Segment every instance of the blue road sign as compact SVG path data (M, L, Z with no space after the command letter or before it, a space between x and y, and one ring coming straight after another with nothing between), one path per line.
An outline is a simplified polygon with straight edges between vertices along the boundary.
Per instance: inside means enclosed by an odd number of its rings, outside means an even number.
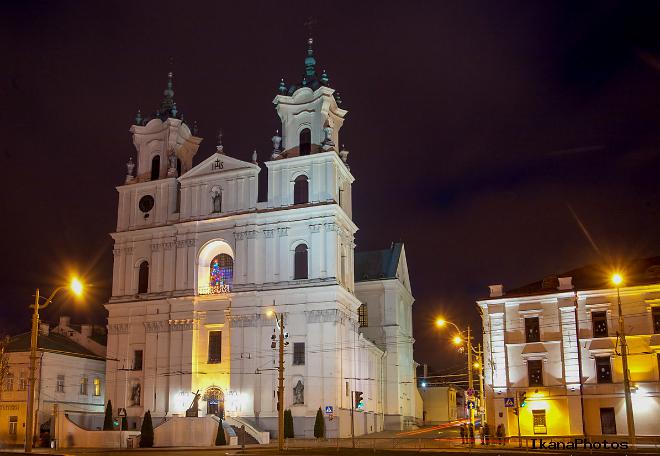
M513 407L515 406L515 402L513 397L505 397L504 399L504 403L505 407Z
M328 414L332 414L333 412L333 406L325 406L325 413Z
M467 408L470 409L476 409L476 406L475 401L467 401Z

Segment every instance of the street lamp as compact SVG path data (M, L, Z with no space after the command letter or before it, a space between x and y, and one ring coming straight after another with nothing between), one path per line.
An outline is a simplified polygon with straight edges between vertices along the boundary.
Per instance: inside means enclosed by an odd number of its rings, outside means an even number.
M34 308L32 319L32 323L30 345L30 365L26 419L25 453L32 452L34 427L33 423L34 417L34 402L36 378L35 380L36 367L39 318L39 310L45 309L52 301L59 291L68 288L74 295L79 296L83 293L83 283L77 278L73 277L69 285L61 286L55 289L42 305L40 302L40 295L38 287L35 292L35 299L34 304L30 306Z
M277 392L278 408L278 448L281 453L284 449L284 348L289 342L284 340L287 336L284 329L284 323L283 314L278 315L274 310L269 310L265 313L270 317L275 317L277 326L279 330L279 335L274 334L270 337L272 338L271 347L273 349L278 345L277 342L279 342L278 351L278 388Z
M620 295L620 286L623 282L623 276L619 273L614 273L611 278L612 283L616 286L617 294L618 311L619 319L619 337L621 341L622 360L624 379L624 389L626 408L628 434L632 444L634 445L635 441L635 429L631 393L631 385L630 374L628 366L628 351L625 332L625 328Z
M475 349L472 345L471 329L468 325L466 332L466 339L463 338L463 331L454 323L443 318L438 318L436 321L436 326L443 328L449 325L453 326L457 332L452 339L453 344L461 347L465 341L467 348L468 385L468 389L473 391L473 369L481 369L481 349ZM485 411L485 406L483 383L483 376L481 371L479 376L481 399ZM469 408L470 423L474 426L474 408ZM472 358L473 354L478 355L478 361L473 362Z

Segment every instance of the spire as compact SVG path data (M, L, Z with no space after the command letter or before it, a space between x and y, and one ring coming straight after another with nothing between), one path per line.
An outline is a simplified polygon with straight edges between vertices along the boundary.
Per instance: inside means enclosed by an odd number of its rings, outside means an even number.
M173 79L173 72L170 71L168 74L167 88L163 91L164 98L161 103L161 107L160 112L169 111L175 104L174 100Z
M329 77L324 69L323 71L320 78L321 83L326 86L329 86Z
M278 87L278 91L280 95L285 95L287 91L286 85L284 81L284 78L282 78Z
M221 129L220 129L218 134L217 141L216 149L217 153L222 154L224 154L222 140L223 134Z
M308 39L308 45L307 56L305 59L305 73L307 77L314 76L316 72L315 69L316 61L313 55L313 38L310 36Z
M138 110L135 119L135 125L139 125L138 126L142 125L143 118L141 114L141 110L139 108Z

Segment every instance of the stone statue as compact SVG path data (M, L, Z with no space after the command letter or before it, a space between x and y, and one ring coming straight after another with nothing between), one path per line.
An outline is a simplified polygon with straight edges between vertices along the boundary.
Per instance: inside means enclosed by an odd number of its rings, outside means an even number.
M127 173L126 177L125 182L128 183L134 180L133 172L135 167L135 164L132 157L130 157L129 160L126 165L127 167Z
M177 159L176 155L173 150L169 155L168 158L168 162L169 164L167 173L168 177L174 177L176 176L177 166Z
M274 159L279 158L280 154L280 148L281 146L282 138L279 134L279 130L276 130L275 135L271 138L273 145L273 149L272 156L270 156Z
M199 389L195 394L194 398L190 406L186 411L186 417L198 417L199 405L199 401L201 397L200 393L199 395Z
M302 380L298 380L298 381L296 385L293 389L294 395L294 405L303 404L304 404L304 385L302 382Z

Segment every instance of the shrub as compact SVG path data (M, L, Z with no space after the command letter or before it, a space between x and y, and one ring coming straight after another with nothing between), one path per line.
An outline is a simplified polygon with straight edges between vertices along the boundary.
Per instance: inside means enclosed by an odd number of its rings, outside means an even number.
M314 436L317 438L321 438L325 437L325 424L324 420L323 413L320 407L319 408L317 412L314 427Z
M215 443L216 446L220 446L225 445L227 444L224 429L222 424L222 420L220 419L216 438Z
M104 419L103 430L112 430L114 429L114 425L112 411L112 405L111 400L108 400L105 410L105 415Z
M284 412L284 438L294 438L294 426L292 414L290 409L286 409Z
M153 447L154 439L154 433L152 420L151 415L149 409L145 414L141 427L140 444L140 448L149 448Z

